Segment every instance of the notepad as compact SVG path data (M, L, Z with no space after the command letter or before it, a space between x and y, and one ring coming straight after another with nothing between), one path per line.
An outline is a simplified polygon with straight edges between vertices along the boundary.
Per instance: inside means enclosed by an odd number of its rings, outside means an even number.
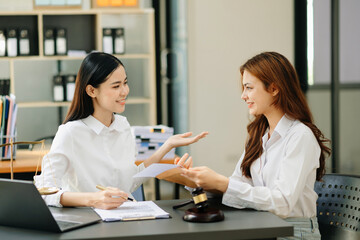
M124 202L120 207L113 209L109 210L105 210L96 208L94 209L97 214L101 217L104 222L121 221L145 220L165 218L169 218L171 216L157 205L152 201L140 201L138 202Z

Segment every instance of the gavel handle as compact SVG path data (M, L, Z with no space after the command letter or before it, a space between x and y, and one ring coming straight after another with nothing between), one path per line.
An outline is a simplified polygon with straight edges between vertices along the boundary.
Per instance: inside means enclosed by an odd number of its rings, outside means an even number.
M192 199L187 201L173 206L173 209L178 209L179 208L187 205L194 202Z

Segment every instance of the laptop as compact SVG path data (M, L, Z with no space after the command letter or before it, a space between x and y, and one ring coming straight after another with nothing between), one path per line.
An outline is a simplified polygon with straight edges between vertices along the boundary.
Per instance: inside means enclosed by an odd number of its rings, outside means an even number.
M13 180L0 178L0 225L48 231L55 232L63 232L85 226L101 221L101 219L92 208L62 208L48 207L35 186L31 181Z

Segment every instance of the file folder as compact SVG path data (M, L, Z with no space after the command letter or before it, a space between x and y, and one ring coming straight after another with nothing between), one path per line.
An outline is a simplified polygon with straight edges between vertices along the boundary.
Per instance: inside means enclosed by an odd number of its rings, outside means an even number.
M124 28L116 28L118 29L114 29L114 53L117 54L124 54L125 52L125 41L124 32Z
M54 30L52 29L45 29L44 34L44 55L50 56L55 55L55 47Z
M19 55L29 55L30 53L30 46L29 33L28 29L20 29L19 34Z
M69 75L65 76L66 82L65 80L65 85L66 99L64 100L68 101L72 101L73 99L75 88L75 82L76 76L74 75Z
M67 43L66 30L62 28L61 29L57 29L56 36L56 55L66 55L67 53Z
M61 75L55 75L53 81L53 100L56 102L64 101L64 92L63 79Z
M18 43L17 37L17 33L16 29L10 29L8 30L7 39L7 56L12 57L17 56L18 54L18 47L17 43Z
M1 29L0 30L0 56L5 56L6 54L6 38L5 31Z
M113 44L112 29L108 28L104 28L103 31L103 52L110 54L113 54Z

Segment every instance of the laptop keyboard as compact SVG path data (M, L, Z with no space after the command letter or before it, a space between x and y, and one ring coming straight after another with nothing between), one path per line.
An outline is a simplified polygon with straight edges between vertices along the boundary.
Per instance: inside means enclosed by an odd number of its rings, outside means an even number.
M58 225L60 228L61 229L65 229L75 227L79 225L81 225L81 223L77 222L62 221L58 220L56 221Z

